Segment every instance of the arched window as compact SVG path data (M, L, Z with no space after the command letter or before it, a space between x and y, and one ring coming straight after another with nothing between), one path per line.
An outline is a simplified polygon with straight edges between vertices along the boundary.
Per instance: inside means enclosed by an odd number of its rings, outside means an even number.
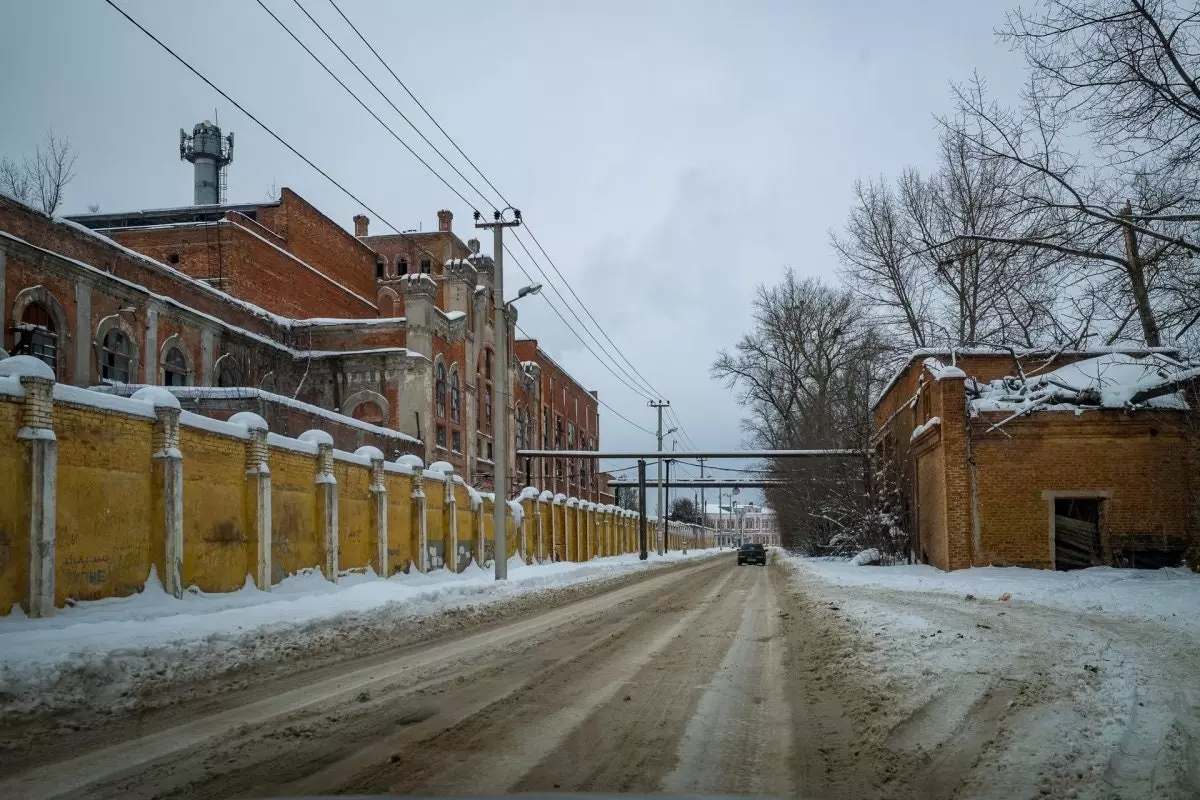
M115 383L129 383L131 379L132 355L132 344L128 336L118 328L112 328L105 335L102 346L101 353L100 373L103 380Z
M377 403L370 401L365 401L356 405L352 411L352 415L355 419L369 423L382 426L384 422L384 418L382 410Z
M172 347L167 353L163 363L164 375L164 385L169 386L186 386L188 382L188 372L186 359L182 350L177 347Z
M27 306L17 327L14 354L32 355L56 370L57 366L58 336L53 318L45 307L37 303L32 303Z
M450 400L451 420L457 423L461 421L461 391L459 373L457 366L452 368L450 378Z
M407 259L399 255L396 260L396 275L404 275L408 273L408 263Z
M420 263L420 272L424 274L431 274L431 259L422 259Z
M217 385L220 387L235 387L240 385L238 370L235 365L226 362L221 365L218 375L218 381Z
M485 432L489 434L492 432L492 389L489 384L485 391L484 402L485 404L483 416L485 420Z
M439 417L446 417L447 393L447 381L446 368L444 362L438 361L435 370L435 384L436 412Z

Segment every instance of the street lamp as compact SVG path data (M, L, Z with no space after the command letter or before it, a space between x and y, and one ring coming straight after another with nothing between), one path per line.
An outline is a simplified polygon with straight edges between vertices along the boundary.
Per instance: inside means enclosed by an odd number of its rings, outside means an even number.
M534 283L523 287L518 292L517 297L505 303L505 308L512 307L515 302L525 297L539 294L543 287L541 283Z

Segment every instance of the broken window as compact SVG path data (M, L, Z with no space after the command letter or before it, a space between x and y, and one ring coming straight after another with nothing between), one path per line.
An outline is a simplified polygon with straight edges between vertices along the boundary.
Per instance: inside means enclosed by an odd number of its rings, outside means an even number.
M56 370L57 364L58 335L53 319L45 307L37 303L31 303L24 311L21 320L16 329L16 343L14 354L32 355Z
M115 328L108 331L105 336L102 344L100 370L102 380L114 383L129 383L131 378L132 354L132 346L129 338L121 331Z
M188 382L186 359L181 349L173 346L168 352L164 360L164 386L186 386Z

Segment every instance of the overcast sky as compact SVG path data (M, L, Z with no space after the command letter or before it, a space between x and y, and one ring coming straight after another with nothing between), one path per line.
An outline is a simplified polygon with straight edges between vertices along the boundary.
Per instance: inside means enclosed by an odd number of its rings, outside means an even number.
M827 235L845 219L853 180L931 164L935 145L934 113L948 110L948 85L978 70L1001 99L1013 98L1022 78L1021 61L994 37L1010 1L854 2L400 2L337 0L402 79L525 219L595 317L654 388L668 398L693 441L705 449L740 446L739 404L707 371L718 349L731 346L748 327L754 286L777 281L785 268L835 281L836 262ZM30 151L49 128L70 139L78 155L77 176L67 191L66 213L178 206L192 202L191 166L178 159L178 129L215 116L237 139L229 177L229 201L262 201L272 184L291 187L348 229L359 207L173 60L101 0L0 0L0 28L9 32L0 51L0 152L14 156ZM116 0L124 9L399 229L434 227L438 208L454 210L456 232L469 239L471 208L416 162L251 0ZM540 297L521 301L519 326L617 411L652 430L653 410L589 354ZM487 208L335 52L290 0L265 0L387 123L480 208ZM342 22L327 0L300 0L447 156L453 151ZM603 448L651 448L654 439L601 409ZM505 266L509 295L528 281L510 259ZM371 232L388 232L387 223L373 216ZM483 190L487 187L457 159L463 172ZM537 270L517 247L526 270Z

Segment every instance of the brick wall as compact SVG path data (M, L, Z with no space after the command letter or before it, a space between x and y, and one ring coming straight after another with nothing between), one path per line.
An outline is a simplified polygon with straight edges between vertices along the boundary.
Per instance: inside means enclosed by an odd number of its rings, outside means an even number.
M1002 431L987 431L1009 413L985 413L968 420L963 378L934 379L917 358L909 364L876 407L876 453L898 461L912 496L917 555L944 570L979 565L1053 566L1051 520L1055 495L1101 498L1101 537L1104 559L1110 563L1115 549L1160 545L1169 550L1194 538L1192 521L1195 472L1200 466L1187 412L1156 410L1087 410L1080 413L1039 411L1006 423ZM964 355L957 362L968 375L987 381L1015 373L1014 363L1009 355ZM1048 370L1095 354L1067 353L1049 365L1045 355L1025 360L1025 369L1044 366ZM914 429L935 416L942 422L912 440Z
M257 211L257 222L281 235L287 242L287 249L303 260L313 265L338 282L364 297L373 298L376 286L375 277L376 253L289 188L285 187L281 191L279 205L266 205Z
M541 406L537 418L538 437L543 449L596 449L600 439L598 398L578 383L538 346L537 340L517 340L515 344L517 356L522 361L534 361L541 369ZM535 481L557 493L581 496L594 502L600 502L599 482L591 477L592 465L577 459L541 459L545 464L534 466ZM569 425L574 425L574 447L569 446L568 437ZM556 439L560 421L562 433L561 444ZM543 424L548 418L548 426L543 440L542 434ZM595 446L585 447L583 441L596 442ZM586 467L586 476L581 483L580 474Z
M230 212L223 221L212 225L120 230L111 232L110 236L121 244L164 263L170 263L177 257L177 267L193 277L220 281L215 285L233 295L280 315L292 317L322 316L326 317L367 318L378 316L373 277L367 287L342 283L343 273L354 272L358 258L345 268L334 268L339 262L310 261L299 254L289 255L293 244L288 239L236 212ZM339 229L332 225L325 235L337 242ZM373 275L375 257L371 254L368 275ZM321 248L313 247L311 255L320 255ZM355 241L354 246L370 253Z
M1051 520L1054 493L1101 497L1101 540L1106 561L1111 559L1113 544L1169 542L1190 536L1189 506L1191 502L1193 465L1184 412L1148 411L1129 416L1118 410L1089 410L1078 416L1069 412L1046 412L1011 421L1003 427L1011 439L998 432L983 433L1005 414L984 414L972 422L973 450L978 473L982 544L974 563L1052 567Z

